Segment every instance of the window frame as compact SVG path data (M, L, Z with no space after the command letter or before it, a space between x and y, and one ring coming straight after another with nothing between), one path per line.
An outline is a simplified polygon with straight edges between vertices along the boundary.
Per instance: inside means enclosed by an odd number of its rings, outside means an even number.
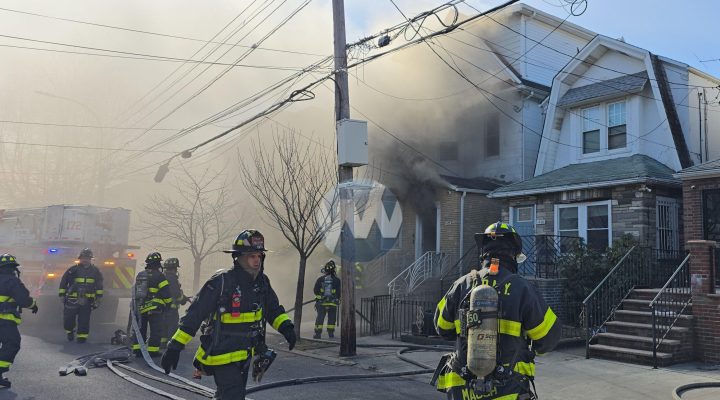
M628 117L633 106L630 97L624 97L580 106L573 111L574 118L576 122L573 126L573 136L577 146L578 160L584 159L601 158L612 155L630 152L633 143L629 140L630 122ZM623 102L624 106L625 146L611 149L609 148L610 136L610 129L619 125L610 126L610 117L609 110L611 105L619 104ZM585 153L585 133L595 131L591 130L586 131L586 120L585 111L597 107L599 111L597 125L599 132L599 151Z
M608 247L612 247L612 237L613 233L612 220L612 200L605 200L603 201L585 202L581 203L555 204L554 209L554 231L556 236L561 236L560 225L560 209L569 208L578 208L578 224L577 228L578 236L582 238L587 245L588 241L588 232L587 209L592 206L605 205L608 211Z

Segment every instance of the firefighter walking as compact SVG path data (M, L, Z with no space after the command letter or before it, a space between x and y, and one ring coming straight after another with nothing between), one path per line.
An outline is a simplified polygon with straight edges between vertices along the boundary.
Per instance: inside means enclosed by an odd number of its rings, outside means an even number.
M315 307L317 314L313 338L320 339L321 335L326 314L327 316L327 323L326 327L329 338L334 338L337 316L337 311L340 300L341 286L341 281L336 275L336 265L333 260L329 260L321 270L322 275L316 281L314 287L315 301Z
M172 301L164 313L165 332L161 340L161 348L165 348L168 340L174 333L177 328L179 320L179 306L184 305L188 302L189 298L183 293L181 285L179 281L179 276L178 269L180 265L178 258L169 258L163 262L163 271L169 284L168 287Z
M35 315L39 310L34 299L29 295L29 291L20 280L19 264L14 256L3 253L0 257L0 387L10 388L11 382L3 375L8 371L20 349L21 337L17 326L21 323L20 308L30 308Z
M98 307L103 295L103 277L99 269L92 264L93 254L89 248L84 248L78 256L78 264L72 266L64 273L60 282L58 293L64 304L63 322L67 340L72 342L75 338L78 343L85 343L89 337L91 312Z
M265 246L263 234L255 230L245 230L238 235L230 250L224 252L232 254L233 266L230 270L220 270L205 283L180 321L178 329L169 342L161 363L166 373L177 367L180 353L191 340L206 319L209 323L203 325L199 348L194 357L193 365L201 374L213 376L217 387L214 399L236 400L244 399L249 371L252 363L252 375L255 380L259 380L275 358L275 353L265 345L265 326L267 322L284 336L291 351L296 341L294 327L270 284L269 278L264 274Z
M554 313L547 305L535 287L517 273L518 263L525 261L521 239L513 227L505 223L498 222L489 226L483 234L476 234L475 239L480 250L482 270L474 270L456 280L437 306L434 319L436 329L443 338L456 341L455 351L443 357L433 378L438 390L446 392L448 399L514 399L521 400L534 399L535 354L552 351L560 338L561 326Z
M150 356L160 356L160 350L161 338L165 335L164 312L172 302L168 281L161 270L162 264L162 255L157 252L152 252L145 258L146 267L144 271L139 272L136 278L134 288L134 310L132 310L133 318L139 321L139 330L142 337L146 342L148 352ZM136 335L132 335L134 339L132 349L136 356L142 356L141 348ZM148 327L150 332L148 339Z

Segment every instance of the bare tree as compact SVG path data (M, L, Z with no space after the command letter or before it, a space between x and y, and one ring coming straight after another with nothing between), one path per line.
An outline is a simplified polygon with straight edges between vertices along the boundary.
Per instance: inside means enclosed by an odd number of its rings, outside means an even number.
M252 163L240 157L242 182L249 193L270 218L272 224L276 226L299 254L299 264L294 316L296 334L300 337L300 325L302 318L302 309L305 274L307 261L332 226L336 199L334 162L335 156L314 142L299 143L295 132L290 131L283 134L278 132L273 135L273 145L267 148L257 142L253 142L250 151Z
M163 240L155 245L162 250L188 250L194 259L193 272L193 290L197 291L199 287L200 271L203 260L208 256L227 246L230 239L236 234L239 218L231 213L234 207L224 174L213 172L208 168L196 177L185 169L172 185L174 189L173 194L152 196L150 204L142 209L146 217L141 223L140 230L144 233L147 240Z

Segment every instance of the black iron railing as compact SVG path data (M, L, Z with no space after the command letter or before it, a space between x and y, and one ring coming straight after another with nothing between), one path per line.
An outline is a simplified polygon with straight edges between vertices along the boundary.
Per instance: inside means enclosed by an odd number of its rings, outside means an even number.
M597 334L604 331L606 323L611 320L616 309L629 294L636 288L658 288L665 284L676 269L685 254L678 251L659 250L645 247L633 246L615 265L605 277L585 299L582 306L582 318L584 322L586 338L586 357L589 357L589 347L591 342Z
M407 297L395 296L391 302L391 330L393 339L399 339L403 334L432 335L436 334L432 321L434 310L439 299L435 300L423 299L412 297Z
M361 299L360 312L365 318L360 318L360 336L371 336L380 334L390 332L391 328L391 295L379 295L372 297Z
M528 276L533 276L537 278L559 278L560 272L558 266L558 261L562 254L567 252L577 246L581 238L568 236L542 235L522 236L523 246L523 252L527 257L526 261L520 264L518 274Z
M653 336L653 363L655 369L658 366L657 355L657 350L692 300L690 282L689 253L649 304L652 314Z
M720 243L716 243L714 258L715 266L715 292L717 293L720 288Z

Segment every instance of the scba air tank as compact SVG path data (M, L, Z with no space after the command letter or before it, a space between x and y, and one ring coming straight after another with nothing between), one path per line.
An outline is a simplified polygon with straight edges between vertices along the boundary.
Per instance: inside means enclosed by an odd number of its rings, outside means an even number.
M493 372L496 366L498 326L498 295L496 289L488 285L483 285L476 286L471 292L469 310L467 314L468 343L467 362L469 370L479 378L484 377Z

